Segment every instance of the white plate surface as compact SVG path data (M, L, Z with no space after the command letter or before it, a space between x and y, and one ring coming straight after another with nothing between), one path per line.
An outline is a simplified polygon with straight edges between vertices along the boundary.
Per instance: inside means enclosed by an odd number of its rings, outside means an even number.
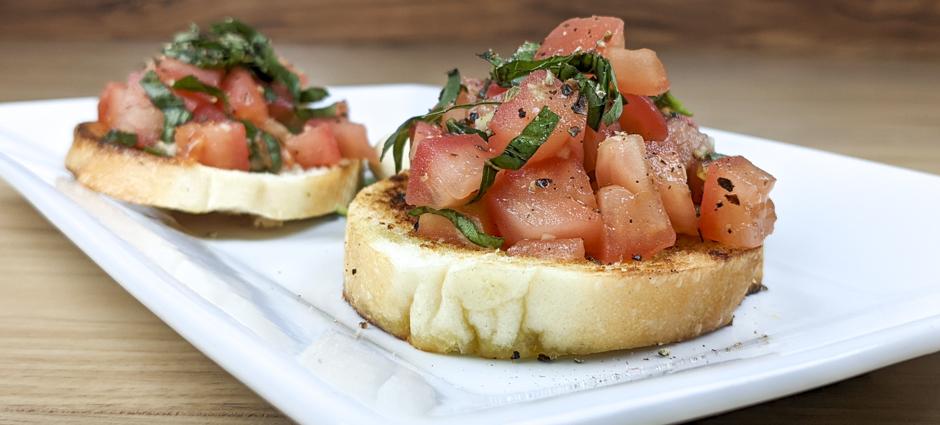
M812 388L940 349L940 276L935 269L939 260L940 177L712 129L721 152L744 154L779 179L773 194L780 220L766 245L765 283L770 290L748 297L737 311L733 325L694 340L668 346L669 356L659 356L655 348L555 361L498 361L423 353L375 328L360 329L358 315L341 299L343 218L334 217L292 224L271 232L245 228L237 220L188 216L125 205L79 187L62 165L76 122L95 120L94 98L0 104L0 174L118 282L189 341L292 418L307 423L606 423L610 422L663 423L699 417ZM436 100L437 87L395 85L335 88L333 96L350 100L353 119L366 124L372 136L390 133L405 117L421 113Z

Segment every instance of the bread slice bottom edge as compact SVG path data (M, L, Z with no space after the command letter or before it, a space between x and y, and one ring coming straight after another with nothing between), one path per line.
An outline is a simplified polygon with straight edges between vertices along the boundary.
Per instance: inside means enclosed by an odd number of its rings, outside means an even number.
M502 251L467 248L417 237L403 197L408 175L402 174L364 188L349 206L345 247L344 298L369 322L425 351L476 355L491 358L580 355L683 341L730 324L736 308L751 290L759 288L762 278L762 249L733 249L710 242L681 238L677 245L648 260L604 266L587 261L561 261L509 256Z
M98 123L82 123L75 128L74 139L65 161L66 167L82 185L122 201L192 213L220 212L251 215L279 221L309 218L333 213L350 202L359 186L361 174L361 161L345 161L338 165L310 170L277 174L248 172L211 167L178 158L159 157L139 150L102 142L106 129Z

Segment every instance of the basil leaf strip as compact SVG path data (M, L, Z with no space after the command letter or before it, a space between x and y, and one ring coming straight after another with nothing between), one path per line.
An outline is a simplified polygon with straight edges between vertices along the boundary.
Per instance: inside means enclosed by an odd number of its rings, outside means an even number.
M300 108L295 111L301 120L305 121L312 118L334 118L338 116L340 111L338 109L339 101L328 106L319 108Z
M654 96L652 99L657 107L667 113L675 113L690 117L694 114L684 108L683 104L669 91L666 92L658 96Z
M493 184L499 169L489 163L485 163L480 186L476 194L468 203L469 204L479 201Z
M479 246L489 248L498 248L503 245L504 239L502 238L490 235L477 228L475 223L472 220L460 213L450 209L442 209L440 210L428 207L417 207L408 212L409 215L415 217L428 213L438 215L446 218L451 221L460 232L471 242Z
M140 80L140 84L149 98L152 104L163 112L164 118L163 130L161 138L164 143L174 143L174 134L175 128L189 121L192 117L191 113L187 110L183 101L172 93L171 89L162 83L155 72L152 70L144 74L143 78Z
M461 90L464 89L461 84L461 77L458 69L454 69L448 72L448 78L447 82L440 92L438 102L431 110L435 111L443 109L449 106L455 102Z
M283 165L281 154L281 147L276 138L272 135L258 128L249 121L241 120L245 127L249 151L250 170L254 172L265 172L278 173L281 169Z
M299 103L312 103L320 101L324 99L329 95L327 90L323 88L319 87L311 87L302 91L299 98Z
M268 38L263 35L250 26L232 18L228 18L212 25L208 33L202 33L197 25L192 25L188 31L177 34L172 41L163 50L163 54L202 68L230 68L236 66L243 66L251 70L260 79L265 82L280 82L287 88L295 104L295 108L301 108L303 104L319 101L327 97L328 93L325 89L317 87L302 89L299 76L281 63Z
M137 134L114 129L112 129L105 134L102 139L102 142L114 144L126 147L135 147L138 141L138 137Z
M614 72L608 60L596 52L589 52L558 56L554 56L539 60L529 59L512 60L491 68L491 80L503 87L510 87L532 72L539 70L548 70L562 80L575 79L579 85L579 95L585 97L588 126L595 130L599 129L600 123L611 124L618 119L622 111L623 99L617 88Z
M559 116L546 107L543 107L535 118L522 131L519 135L512 139L503 152L498 156L490 160L491 164L499 168L515 170L520 168L534 155L537 150L548 138L552 133L560 120Z
M540 43L526 41L518 47L508 61L503 59L495 52L491 49L477 55L481 58L488 61L494 66L499 66L509 61L522 60L533 60L537 51L540 47Z
M187 90L185 91L204 93L209 95L219 100L223 104L226 109L229 109L229 105L226 93L217 87L205 84L200 81L193 75L188 75L174 82L172 89Z
M438 122L445 113L455 109L466 109L481 105L497 105L501 102L489 101L484 101L468 104L456 105L443 109L430 112L426 114L412 117L404 121L385 141L380 158L383 158L389 150L393 150L393 156L395 160L395 173L399 172L401 168L405 144L408 142L411 128L417 121L434 122Z
M488 132L477 129L463 122L456 121L455 119L449 119L445 124L448 133L453 134L460 134L464 135L469 134L475 134L479 136L487 142L490 136Z
M485 164L480 186L476 194L469 203L473 203L481 199L492 185L500 168L516 170L522 167L553 132L559 121L559 116L544 106L535 119L527 125L519 135L513 139L502 153Z

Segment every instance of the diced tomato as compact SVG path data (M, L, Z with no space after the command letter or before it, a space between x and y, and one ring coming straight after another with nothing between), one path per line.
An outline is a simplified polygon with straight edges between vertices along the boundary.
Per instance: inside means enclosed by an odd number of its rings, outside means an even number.
M257 125L264 123L268 117L268 111L263 94L262 88L255 80L249 71L240 67L236 67L231 70L222 82L222 89L225 93L236 117L240 119L247 120Z
M130 74L127 83L109 83L101 94L98 106L98 120L110 129L114 129L134 133L138 136L138 146L142 147L151 145L160 139L163 123L163 113L153 105L139 84L143 72L139 71Z
M765 238L773 232L776 217L773 203L768 194L774 186L775 178L740 155L718 159L708 164L701 207L700 229L703 237L732 247L753 248L762 245Z
M668 135L665 141L675 146L677 151L687 170L692 172L698 162L708 154L714 152L714 142L705 134L700 131L691 120L684 117L675 117L668 120L666 124Z
M698 221L690 190L687 181L687 172L674 146L665 142L652 142L647 145L647 160L651 169L655 185L661 197L663 205L676 232L694 236L698 235Z
M295 161L305 169L324 166L331 166L339 162L342 158L340 149L332 125L320 124L322 125L306 125L301 133L287 138L285 142L285 146Z
M418 146L426 139L430 137L440 136L443 134L443 130L438 126L423 121L419 121L412 127L411 131L409 147L409 160L413 160Z
M583 144L583 151L584 165L587 172L592 172L596 169L597 153L599 144L612 135L621 130L619 122L615 122L608 126L602 122L597 132L586 126L586 132Z
M511 256L527 256L545 259L566 260L583 260L585 257L585 251L583 239L578 238L568 238L566 239L538 240L525 239L518 242L507 249L507 254Z
M647 259L664 249L674 245L676 236L657 193L653 191L633 192L623 187L614 185L603 187L597 192L597 200L604 223L604 231L602 235L602 249L594 256L602 262L607 264L619 262L628 259Z
M378 163L378 156L375 150L369 142L365 126L361 124L352 123L347 121L343 121L332 124L333 130L337 140L342 157L352 159L363 159L367 160L371 163Z
M271 89L275 95L275 99L267 103L269 115L283 122L290 122L294 116L294 103L293 98L285 85L279 82L273 82L271 85Z
M193 159L202 164L218 168L249 171L249 152L244 125L238 122L227 121L218 123L212 122L200 123L190 122L177 128L175 134L175 141L177 148L178 156Z
M483 139L477 135L462 135L447 134L424 139L417 148L411 167L410 176L406 193L406 202L411 205L438 208L449 208L462 205L479 189L483 175L484 161L494 156Z
M586 125L586 116L575 113L572 108L578 99L577 88L563 83L546 69L530 73L520 84L518 94L498 106L489 126L493 133L489 140L490 147L497 153L501 153L513 138L519 135L522 131L539 113L544 106L561 117L553 132L530 159L529 165L553 156L570 143L580 143L584 136L584 129Z
M192 120L196 122L205 122L209 121L218 122L229 120L226 114L220 107L215 104L209 103L203 103L197 105L192 111L193 116Z
M171 86L176 81L191 75L204 84L215 87L219 87L221 83L224 72L222 69L204 69L176 59L167 57L163 57L156 62L155 71L162 82Z
M666 120L662 113L648 97L629 94L623 94L625 102L619 121L622 130L632 134L640 134L646 141L657 140L659 141L664 140L668 137L668 132Z
M204 84L214 87L219 87L224 73L223 69L204 69L172 58L164 57L155 63L154 70L163 83L171 87L175 82L188 76L192 76ZM221 105L220 101L209 94L184 90L174 89L173 92L184 101L188 110L194 112L204 106L214 106Z
M630 50L621 48L610 48L606 53L615 74L620 92L646 96L654 96L662 94L669 90L670 85L665 68L655 52L649 49Z
M541 45L535 56L538 59L558 55L567 55L577 51L597 51L603 55L611 47L623 48L625 44L624 31L624 23L621 19L614 17L607 17L594 16L586 18L572 18L563 22L549 33Z
M500 86L494 82L491 82L488 87L485 93L484 97L487 99L491 99L504 93L509 89L501 86Z
M589 179L580 162L572 159L553 158L536 163L515 171L501 171L484 199L487 209L508 245L512 245L524 239L582 238L589 253L599 246L602 224L600 216L596 210L596 202Z
M424 214L419 217L417 230L417 234L428 239L468 246L477 246L470 242L447 218L432 214ZM489 218L481 202L467 205L454 208L454 209L472 220L478 228L488 234L495 235L498 230Z
M635 193L645 191L656 192L646 157L646 148L644 142L638 135L622 133L617 133L600 143L598 148L596 174L597 184L601 187L612 185L622 186Z

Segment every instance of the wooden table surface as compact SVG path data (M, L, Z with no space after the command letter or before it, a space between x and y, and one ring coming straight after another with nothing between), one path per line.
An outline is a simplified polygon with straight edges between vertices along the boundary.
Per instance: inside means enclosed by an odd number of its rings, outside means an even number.
M191 346L115 283L6 184L0 182L0 331L0 423L215 423L284 423L290 421ZM709 51L662 51L675 90L703 125L751 134L940 174L940 62L915 60L813 57L774 57L752 52ZM703 420L710 424L764 423L807 424L940 423L940 353L892 366L830 386ZM157 47L158 43L53 43L0 41L0 101L96 95L107 79L119 79ZM315 83L337 84L407 82L441 83L446 70L457 64L465 73L485 71L484 64L471 55L485 46L448 46L345 47L333 46L307 47L285 46L282 53L308 72Z

